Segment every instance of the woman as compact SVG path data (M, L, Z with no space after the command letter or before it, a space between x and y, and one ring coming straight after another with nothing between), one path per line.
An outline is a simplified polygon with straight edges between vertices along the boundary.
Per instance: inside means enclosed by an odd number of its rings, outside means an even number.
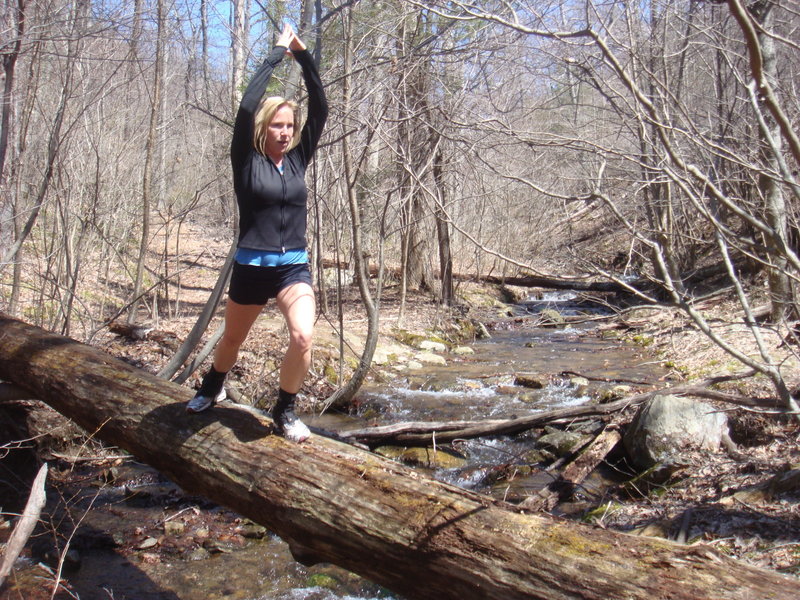
M240 230L225 316L225 332L215 351L213 363L196 395L187 405L188 413L202 412L225 398L224 378L235 363L241 346L262 309L270 298L275 298L289 329L290 341L280 369L278 398L271 413L276 429L288 439L302 443L311 433L294 412L294 403L310 364L315 301L306 248L307 189L304 178L306 169L315 151L327 117L328 108L319 74L310 55L291 27L287 25L276 42L276 46L254 75L243 95L235 121L231 150L234 186L239 208ZM262 97L273 70L287 53L293 56L301 66L309 98L307 121L299 132L296 104L279 97Z

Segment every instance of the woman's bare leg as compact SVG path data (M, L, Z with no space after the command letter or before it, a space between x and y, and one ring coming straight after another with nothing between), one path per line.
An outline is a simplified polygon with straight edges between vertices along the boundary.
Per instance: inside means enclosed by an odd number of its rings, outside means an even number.
M239 349L247 337L253 324L262 310L264 305L242 305L228 299L225 311L225 330L222 338L215 349L213 365L215 370L222 373L228 372L236 363Z
M305 283L297 283L281 290L277 297L277 304L286 321L289 331L289 345L280 368L280 388L291 394L296 394L300 389L310 366L313 331L315 315L315 299L312 287Z

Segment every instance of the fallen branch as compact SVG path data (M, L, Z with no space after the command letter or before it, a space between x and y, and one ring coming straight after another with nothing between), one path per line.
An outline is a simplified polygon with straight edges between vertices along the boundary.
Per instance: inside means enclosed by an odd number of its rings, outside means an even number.
M549 511L558 503L561 497L569 497L577 486L581 484L585 479L605 458L608 454L621 439L620 433L615 430L604 429L601 433L594 437L577 455L575 459L562 469L559 477L537 493L525 499L519 506L526 510Z
M0 571L0 588L10 573L17 558L25 546L38 521L46 501L45 488L45 483L48 471L47 463L41 467L34 480L30 494L24 510L15 527L7 544Z

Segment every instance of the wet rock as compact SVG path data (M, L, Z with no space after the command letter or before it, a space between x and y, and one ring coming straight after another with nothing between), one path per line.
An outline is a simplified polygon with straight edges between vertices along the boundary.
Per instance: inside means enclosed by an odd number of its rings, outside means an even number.
M516 395L518 401L528 404L534 404L539 402L542 398L541 394L531 391Z
M548 383L547 377L539 374L516 374L514 381L514 385L532 389L543 389Z
M578 376L573 376L568 379L570 386L574 388L574 393L578 395L583 395L587 392L589 385L589 380L584 377Z
M452 351L453 354L460 355L473 355L475 351L471 348L466 346L456 346Z
M182 535L185 531L185 524L181 522L177 521L167 521L164 525L164 531L166 535L171 536L178 536Z
M188 560L196 561L197 560L202 560L206 559L210 557L209 551L202 547L199 547L191 552L188 557Z
M309 576L306 581L307 587L318 587L327 589L336 590L342 584L334 577L325 573L316 573Z
M537 447L551 450L558 456L566 456L588 441L589 437L575 432L564 431L548 428L547 432L538 439L536 443Z
M140 543L137 549L142 550L153 548L159 544L158 539L151 537L147 537L144 541Z
M237 535L221 535L215 539L210 538L203 541L203 547L211 553L230 553L244 545L244 539L241 535Z
M601 404L612 402L623 398L630 394L632 389L631 386L625 385L616 385L612 386L607 386L599 389L597 393L597 401Z
M140 559L142 563L149 564L157 564L161 562L160 556L156 553L149 553L145 552L140 555Z
M515 386L505 385L499 385L495 387L495 393L503 395L516 395L522 392L521 388Z
M376 453L387 458L398 460L406 464L431 468L435 468L450 469L463 467L466 462L465 457L452 451L447 451L441 448L437 448L435 452L432 448L422 447L413 447L409 448L394 446L382 446L375 449Z
M565 319L559 312L553 309L545 309L540 312L540 327L548 327L563 328L565 325Z
M486 327L483 323L475 321L475 335L477 339L490 339L491 335Z
M534 449L526 452L522 457L526 464L533 465L544 463L552 461L555 457L552 453L544 449Z
M251 539L262 539L267 535L268 531L265 527L255 523L250 522L243 525L240 529L240 533L244 538Z
M680 460L681 455L688 451L718 451L723 435L728 433L726 414L717 411L709 404L695 400L668 395L655 397L640 408L623 437L625 447L630 457L639 467L648 468L660 463L666 463Z

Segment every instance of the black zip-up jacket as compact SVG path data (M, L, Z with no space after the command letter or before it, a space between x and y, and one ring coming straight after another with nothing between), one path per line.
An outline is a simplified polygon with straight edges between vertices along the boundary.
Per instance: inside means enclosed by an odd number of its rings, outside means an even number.
M282 251L306 247L307 191L305 180L306 169L315 151L328 115L328 107L320 77L311 55L306 51L293 51L293 55L301 67L308 94L307 118L302 130L299 144L284 155L282 175L270 159L258 152L254 146L254 117L259 103L274 69L284 57L287 48L276 46L254 74L243 95L235 121L231 150L234 188L238 202L240 227L238 247L268 251Z

